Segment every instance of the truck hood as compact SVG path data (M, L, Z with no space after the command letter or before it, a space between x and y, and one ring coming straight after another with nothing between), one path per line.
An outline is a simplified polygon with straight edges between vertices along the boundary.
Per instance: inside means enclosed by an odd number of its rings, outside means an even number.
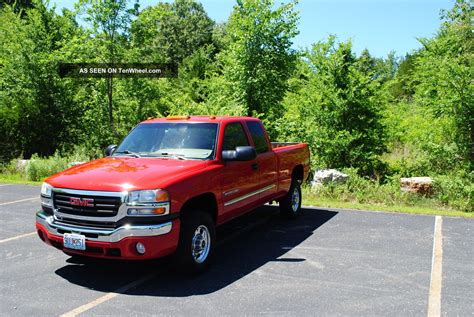
M192 160L180 160L168 158L155 158L111 157L107 157L78 165L49 177L45 181L54 187L85 190L116 191L127 191L143 189L152 189L161 188L166 184L186 174L203 168L210 164L210 161Z

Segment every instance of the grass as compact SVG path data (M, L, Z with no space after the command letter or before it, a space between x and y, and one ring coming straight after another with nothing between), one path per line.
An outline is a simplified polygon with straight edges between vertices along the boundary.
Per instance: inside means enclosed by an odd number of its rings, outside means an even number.
M379 203L363 203L355 201L346 201L333 198L321 197L313 193L308 190L304 190L303 195L303 204L307 206L321 207L346 209L365 210L383 212L389 212L424 215L435 215L453 217L474 218L474 213L461 211L447 208L441 208L437 206L422 204L409 205L399 204L388 205Z
M0 183L15 184L37 185L41 185L42 181L33 181L27 180L25 176L19 173L12 173L14 174L7 173L3 173L5 174L0 174Z

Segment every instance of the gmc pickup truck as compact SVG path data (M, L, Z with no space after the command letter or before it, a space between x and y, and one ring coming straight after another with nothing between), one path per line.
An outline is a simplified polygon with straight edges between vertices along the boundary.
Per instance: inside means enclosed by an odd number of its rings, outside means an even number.
M47 178L41 187L41 209L36 215L36 229L41 240L71 256L79 256L134 260L157 258L172 254L181 268L191 272L200 272L208 266L216 241L215 227L271 201L277 201L282 215L295 218L301 210L301 185L309 173L309 151L306 143L271 143L267 133L260 120L250 117L182 116L147 120L137 125L119 146L111 145L106 150L106 157L75 166Z

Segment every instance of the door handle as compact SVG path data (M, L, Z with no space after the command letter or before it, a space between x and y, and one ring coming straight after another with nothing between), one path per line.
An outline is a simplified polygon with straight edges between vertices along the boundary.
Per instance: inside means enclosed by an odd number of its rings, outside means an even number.
M252 169L255 170L259 169L258 168L258 163L253 163L252 165Z

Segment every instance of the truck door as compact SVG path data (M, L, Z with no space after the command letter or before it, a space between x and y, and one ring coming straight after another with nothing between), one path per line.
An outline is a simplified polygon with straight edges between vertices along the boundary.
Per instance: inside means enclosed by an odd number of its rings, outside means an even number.
M256 160L251 161L228 161L224 163L221 180L222 197L223 205L223 221L237 216L243 212L247 211L253 205L258 201L259 197L258 189L259 185L255 168ZM222 150L234 150L238 146L249 146L250 142L241 123L239 122L230 122L225 126L222 144Z
M278 177L277 173L277 156L272 150L270 143L261 122L257 121L247 121L246 125L253 141L253 144L257 152L256 166L254 166L257 178L259 183L258 187L260 192L260 200L270 199L277 191L277 181Z

